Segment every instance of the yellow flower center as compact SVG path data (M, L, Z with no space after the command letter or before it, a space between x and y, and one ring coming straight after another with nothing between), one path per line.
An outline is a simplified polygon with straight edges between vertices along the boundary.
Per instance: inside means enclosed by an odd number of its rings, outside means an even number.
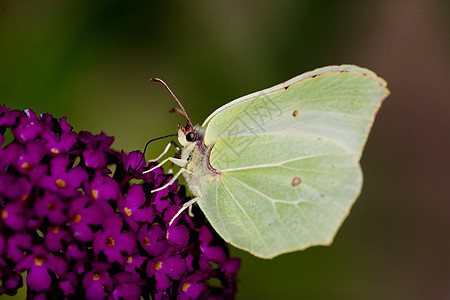
M54 202L50 202L47 204L47 208L50 210L54 210L56 206Z
M96 272L95 272L92 277L94 281L95 280L99 280L100 278L100 274Z
M21 166L22 169L25 169L29 171L33 169L33 166L30 164L26 162L24 162Z
M127 259L127 263L132 263L133 260L132 256L129 256Z
M52 148L51 151L52 153L57 154L59 153L59 150L55 148Z
M59 226L57 225L51 225L50 228L51 231L56 234L57 233L59 232Z
M25 194L21 197L21 201L24 202L25 202L29 199L30 195L29 194Z
M81 219L81 215L77 213L75 213L74 215L73 213L72 220L73 222L78 223Z
M144 237L143 242L145 246L148 246L150 242L148 238L146 237Z
M190 283L189 282L185 282L182 287L183 292L186 292L188 289L190 285Z
M162 263L159 259L157 262L156 260L155 267L156 271L157 270L161 269L162 265Z
M42 265L45 262L45 258L41 256L36 256L34 259L34 264L38 266Z
M55 183L59 189L60 187L61 189L66 187L66 185L65 181L61 179L57 179L55 182Z
M98 190L93 190L92 189L91 194L93 197L93 198L97 200L98 198Z
M132 213L133 212L129 209L125 207L124 210L124 212L128 215L126 216L130 216Z
M6 209L3 209L0 214L0 216L2 219L6 219L8 217L8 213Z
M107 238L105 242L106 246L111 247L113 247L115 244L115 242L113 238L112 237L108 237L110 238Z

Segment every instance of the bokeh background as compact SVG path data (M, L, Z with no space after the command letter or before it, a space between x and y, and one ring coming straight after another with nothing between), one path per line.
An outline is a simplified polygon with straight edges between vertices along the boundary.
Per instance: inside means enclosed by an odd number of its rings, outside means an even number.
M433 0L323 1L312 0L292 1L147 1L139 2L111 1L14 1L0 1L0 102L14 109L30 108L39 113L48 111L58 117L67 116L75 130L103 131L116 137L115 149L140 150L149 139L176 132L177 123L185 124L181 116L167 113L176 103L160 85L148 82L150 77L157 76L165 80L181 100L194 123L201 123L213 110L235 98L274 85L306 71L330 64L352 63L370 68L387 80L391 93L379 112L361 162L365 176L363 191L331 247L315 247L269 260L258 259L236 249L231 252L243 259L237 299L450 299L450 1ZM148 157L158 156L166 142L152 144Z

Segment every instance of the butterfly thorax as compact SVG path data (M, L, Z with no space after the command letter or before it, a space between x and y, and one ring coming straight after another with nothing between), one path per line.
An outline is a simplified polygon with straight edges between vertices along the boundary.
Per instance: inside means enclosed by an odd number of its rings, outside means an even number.
M181 160L187 162L183 167L188 171L183 173L189 188L193 195L198 197L202 195L200 192L202 183L214 180L218 177L218 173L210 167L209 162L210 147L204 146L203 139L191 142L186 141L184 133L179 132L179 142L184 146L181 152Z

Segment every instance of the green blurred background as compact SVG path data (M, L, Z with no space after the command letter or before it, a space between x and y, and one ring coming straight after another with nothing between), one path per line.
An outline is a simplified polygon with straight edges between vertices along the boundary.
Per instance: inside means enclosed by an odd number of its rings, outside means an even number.
M213 110L235 98L277 84L303 72L329 64L352 63L370 68L386 79L392 93L380 110L362 160L365 182L363 191L331 247L315 247L269 260L258 259L236 249L231 252L243 260L239 280L239 299L450 299L450 293L450 39L450 2L433 0L325 1L144 1L140 2L110 1L0 1L0 102L14 109L30 108L39 113L49 112L58 117L67 116L75 130L103 131L116 137L115 148L129 151L142 148L149 139L176 132L177 123L185 124L181 116L167 113L176 103L160 85L148 81L153 75L165 80L183 103L194 123L201 123ZM148 157L158 156L166 142L152 144Z

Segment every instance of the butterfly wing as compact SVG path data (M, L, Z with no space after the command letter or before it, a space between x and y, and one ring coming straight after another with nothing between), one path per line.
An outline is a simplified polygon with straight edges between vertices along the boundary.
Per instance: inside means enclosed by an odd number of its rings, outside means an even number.
M265 90L254 93L235 100L221 107L208 117L202 126L207 128L205 136L205 145L210 145L222 138L230 136L269 134L289 134L319 137L329 141L334 142L347 149L358 159L361 154L375 116L383 100L389 93L386 87L386 82L370 70L351 65L344 65L320 68L298 76L286 82ZM239 152L242 147L234 150Z
M207 127L204 139L207 146L213 145L209 158L211 166L221 173L221 177L203 182L200 188L202 196L197 202L216 231L227 241L260 257L269 258L282 253L303 249L309 246L330 243L340 225L347 215L361 188L362 182L359 160L376 112L382 101L389 93L383 80L368 70L354 66L334 66L319 69L299 76L272 88L235 100L216 111L204 122Z

